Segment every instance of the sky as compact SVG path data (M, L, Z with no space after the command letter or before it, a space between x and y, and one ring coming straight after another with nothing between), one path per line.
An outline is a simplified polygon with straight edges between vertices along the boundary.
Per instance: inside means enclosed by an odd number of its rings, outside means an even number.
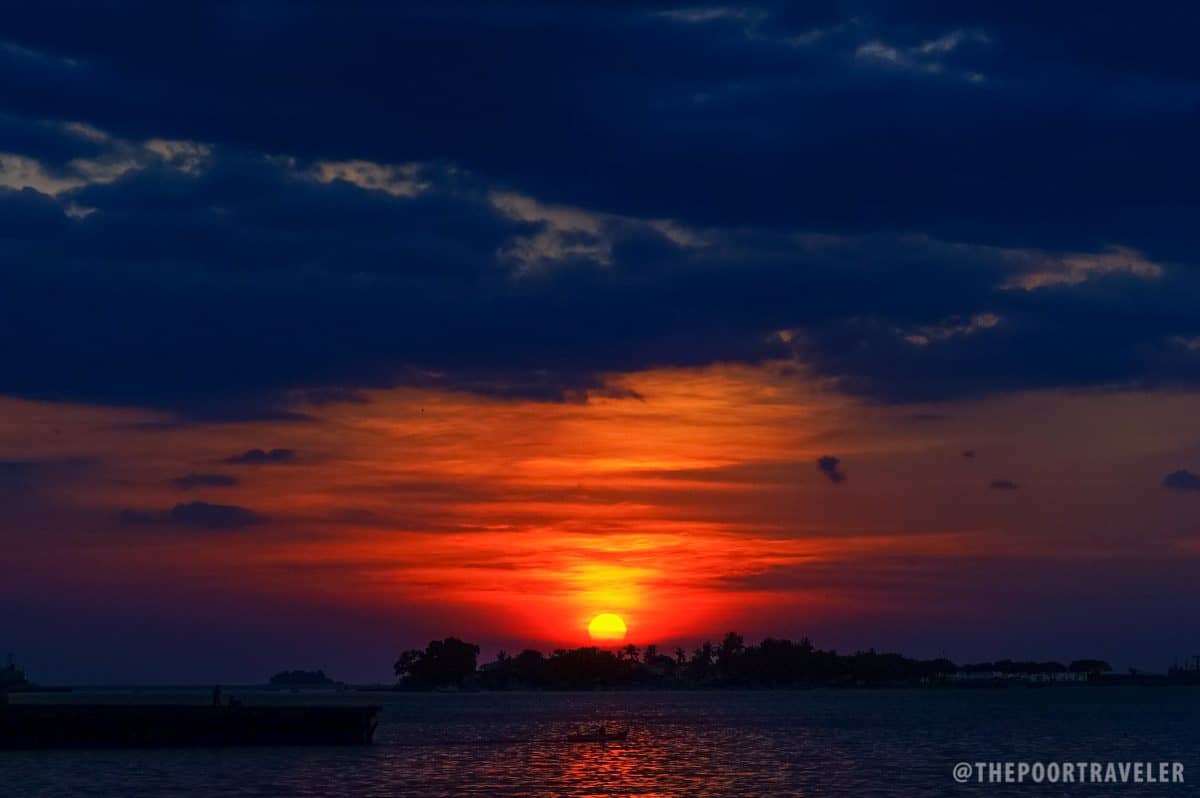
M26 4L0 22L0 600L0 643L39 680L84 683L258 681L281 669L322 667L339 679L385 682L398 652L453 633L494 651L586 645L588 621L606 611L625 620L629 643L690 647L728 631L799 638L847 652L869 647L958 660L1094 657L1159 671L1200 647L1200 414L1200 158L1200 60L1192 43L1200 11L1185 4L838 2L709 5L639 2L442 3Z

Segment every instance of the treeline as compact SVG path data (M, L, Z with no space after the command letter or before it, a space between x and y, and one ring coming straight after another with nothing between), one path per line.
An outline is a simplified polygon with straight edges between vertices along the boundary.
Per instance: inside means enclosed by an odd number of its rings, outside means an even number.
M743 636L730 632L718 645L707 641L689 653L681 647L665 653L652 644L642 648L631 644L616 650L589 647L555 650L548 656L532 648L511 656L502 650L494 661L478 666L479 646L451 637L431 642L424 650L406 650L394 664L399 687L419 689L476 687L486 689L587 689L633 687L663 688L934 684L949 681L959 674L1098 674L1111 669L1101 660L1078 660L1067 665L1056 662L1016 662L1009 660L960 667L948 659L919 660L872 650L846 655L815 648L806 637L798 641L768 638L755 645L746 645Z

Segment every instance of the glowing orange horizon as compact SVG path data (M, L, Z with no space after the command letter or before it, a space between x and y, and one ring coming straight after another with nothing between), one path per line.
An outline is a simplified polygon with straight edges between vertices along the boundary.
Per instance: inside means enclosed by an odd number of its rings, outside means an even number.
M72 518L53 532L70 545L44 549L59 573L155 574L203 593L212 585L417 616L461 619L495 638L580 646L589 640L588 625L600 613L613 613L626 623L626 640L640 644L718 633L770 611L780 618L813 617L846 608L923 612L903 605L904 562L963 556L1020 556L1045 550L1032 535L992 534L1001 496L947 490L948 468L917 470L910 463L960 457L957 448L920 428L881 422L883 412L825 392L786 365L654 371L619 377L625 398L596 396L582 404L501 400L445 391L398 389L370 393L369 402L305 408L320 423L256 422L163 428L150 413L0 399L0 435L13 458L33 448L67 463L102 457L113 478L69 483L59 507L100 508L111 526L102 533ZM188 500L244 506L271 519L254 529L214 533L118 523L122 508L166 509ZM1101 422L1099 409L1083 415L1067 399L1031 397L1035 410L1010 397L985 412L1055 420L1058 446L1040 458L1050 470L1077 423L1080 448ZM297 449L295 465L231 466L222 461L250 447ZM184 473L232 471L237 486L180 491L170 480ZM1108 445L1139 452L1168 444L1118 424ZM831 450L846 460L851 477L833 486L812 464ZM1166 397L1155 415L1191 413L1187 402ZM1117 418L1136 416L1119 396L1111 400ZM939 424L937 435L947 437L953 421Z

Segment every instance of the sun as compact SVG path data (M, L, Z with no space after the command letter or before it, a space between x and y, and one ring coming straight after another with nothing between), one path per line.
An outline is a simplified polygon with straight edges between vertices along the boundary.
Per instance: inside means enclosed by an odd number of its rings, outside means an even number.
M625 638L627 631L626 623L617 615L612 613L603 613L594 617L588 624L588 633L593 641L619 641Z

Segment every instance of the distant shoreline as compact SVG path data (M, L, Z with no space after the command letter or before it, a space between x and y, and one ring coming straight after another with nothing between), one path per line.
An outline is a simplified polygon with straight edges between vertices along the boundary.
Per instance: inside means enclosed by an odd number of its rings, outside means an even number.
M555 650L548 655L531 648L513 656L501 650L492 662L478 664L479 646L454 637L431 641L425 649L404 650L394 665L398 688L419 690L600 689L656 689L671 690L788 687L798 689L821 687L851 689L862 688L991 689L1021 686L1036 687L1099 685L1163 686L1172 684L1200 685L1200 657L1193 667L1173 667L1165 674L1146 673L1132 668L1126 673L1116 673L1104 659L1086 658L1069 661L1004 659L960 665L944 657L922 660L872 649L846 654L818 648L805 637L797 641L769 637L749 645L741 635L731 631L718 642L704 641L690 653L680 646L668 652L653 644L642 647L630 644L614 650L594 646Z
M1165 673L1148 673L1133 668L1118 673L1103 659L1078 659L1065 663L1053 660L999 660L959 665L944 657L925 660L870 649L847 654L816 648L806 637L796 641L768 637L756 644L747 644L742 636L731 631L718 643L704 642L689 653L680 646L668 653L653 645L628 645L612 650L595 646L554 650L548 655L531 648L512 656L501 650L492 662L478 663L479 646L453 637L432 641L423 649L404 650L393 665L396 683L348 684L319 670L282 670L263 683L238 686L234 689L291 693L309 692L468 691L682 691L748 689L984 689L1135 686L1141 687L1200 686L1200 655L1184 666L1175 665ZM0 670L0 695L123 689L132 692L211 690L213 685L38 685L11 661Z

